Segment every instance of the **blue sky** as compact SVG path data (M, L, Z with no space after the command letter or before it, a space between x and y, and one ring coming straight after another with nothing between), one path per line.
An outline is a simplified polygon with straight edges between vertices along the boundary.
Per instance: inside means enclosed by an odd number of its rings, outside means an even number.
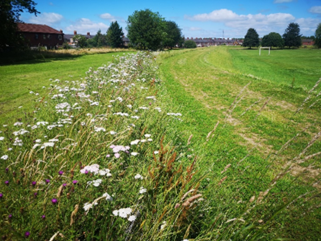
M182 1L168 0L157 1L149 0L136 1L132 0L111 1L107 0L76 1L62 0L34 0L37 4L36 9L42 13L36 17L27 13L23 13L20 19L27 23L46 24L58 30L62 29L65 34L72 33L75 29L78 33L85 34L88 32L95 35L99 29L105 34L111 22L117 20L120 25L126 34L126 21L129 15L133 14L135 10L140 10L149 9L154 12L159 12L161 16L168 20L175 21L182 30L184 37L223 37L223 30L225 38L244 37L249 28L255 28L261 38L271 32L277 32L282 35L289 23L294 22L299 24L302 35L313 35L317 26L321 21L321 0L219 0L210 0L194 1L186 0Z

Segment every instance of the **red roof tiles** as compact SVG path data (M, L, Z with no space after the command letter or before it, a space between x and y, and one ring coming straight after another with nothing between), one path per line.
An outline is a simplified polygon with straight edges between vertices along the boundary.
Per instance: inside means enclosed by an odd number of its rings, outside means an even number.
M24 32L41 33L59 34L63 34L61 32L50 27L46 25L35 24L23 23L18 23L18 28L20 32Z

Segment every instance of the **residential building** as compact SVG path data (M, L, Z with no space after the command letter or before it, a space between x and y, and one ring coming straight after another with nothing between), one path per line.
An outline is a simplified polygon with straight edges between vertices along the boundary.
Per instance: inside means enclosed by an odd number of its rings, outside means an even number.
M55 48L62 45L64 41L64 34L62 30L59 31L49 26L45 25L37 24L23 23L19 23L17 24L18 28L18 32L25 38L26 42L27 45L32 48L42 46L48 48Z

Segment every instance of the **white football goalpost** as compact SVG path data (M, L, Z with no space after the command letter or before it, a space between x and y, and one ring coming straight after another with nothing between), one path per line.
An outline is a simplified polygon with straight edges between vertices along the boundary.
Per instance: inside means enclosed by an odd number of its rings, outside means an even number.
M269 49L269 51L268 55L270 55L270 47L260 47L259 51L259 55L261 55L261 49Z

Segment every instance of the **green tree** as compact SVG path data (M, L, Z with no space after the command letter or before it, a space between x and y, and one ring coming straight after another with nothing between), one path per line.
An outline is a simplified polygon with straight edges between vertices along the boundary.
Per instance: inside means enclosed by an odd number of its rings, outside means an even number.
M184 40L182 36L181 30L175 22L171 21L165 21L166 26L165 27L166 37L163 42L163 45L166 47L172 48L176 45L180 46Z
M255 29L251 28L249 30L248 28L247 34L246 34L243 42L243 46L245 47L249 47L251 49L253 47L258 47L259 45L259 36Z
M36 15L40 13L35 8L36 3L31 0L1 0L0 5L0 27L1 31L0 38L0 51L2 51L8 46L16 48L21 49L21 47L25 45L21 36L16 32L18 31L16 22L20 22L19 17L22 12L27 11L32 14Z
M186 40L184 43L184 47L187 48L196 48L197 47L195 42L192 40Z
M321 48L321 23L319 23L315 32L315 43L314 45L319 48Z
M75 40L77 46L81 48L82 48L87 46L87 38L85 36L77 34L77 35L74 36L74 40Z
M136 11L128 17L127 26L128 36L127 36L130 40L131 44L135 47L139 49L148 49L155 50L159 49L163 47L162 41L166 38L165 26L165 22L158 12L154 13L148 9L144 10Z
M262 46L277 47L283 48L284 44L284 41L279 33L272 32L267 35L264 36L262 40Z
M123 41L122 38L124 34L122 30L122 29L117 22L116 20L114 23L113 21L107 31L106 35L106 39L108 44L109 45L114 48L116 47L120 47L123 45Z
M91 42L94 47L99 47L106 46L107 44L106 40L106 36L100 32L102 31L100 30L98 30L96 35L94 37Z
M284 46L288 46L289 48L294 47L299 47L303 44L302 43L300 32L300 28L298 24L296 23L290 23L286 29L285 28L285 32L283 35L284 42Z

